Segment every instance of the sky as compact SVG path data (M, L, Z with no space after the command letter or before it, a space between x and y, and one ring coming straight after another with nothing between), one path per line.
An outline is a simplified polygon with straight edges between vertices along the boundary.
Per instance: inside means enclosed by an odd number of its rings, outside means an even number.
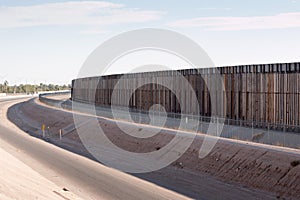
M116 35L128 31L143 28L156 28L172 30L185 35L199 44L207 53L217 66L230 66L235 65L286 62L300 62L300 0L254 0L250 1L242 0L193 0L187 1L177 0L123 0L101 1L78 1L36 0L30 1L8 0L0 0L0 83L7 79L10 85L25 83L40 83L69 84L72 79L76 78L82 65L92 51L105 41Z

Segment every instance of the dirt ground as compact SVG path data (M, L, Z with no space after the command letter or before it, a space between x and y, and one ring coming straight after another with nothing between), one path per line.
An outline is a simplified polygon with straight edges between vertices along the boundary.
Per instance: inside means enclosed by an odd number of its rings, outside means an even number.
M170 187L162 179L175 179L171 175L175 171L177 175L176 179L181 185L186 185L190 188L185 194L197 199L197 193L201 188L196 184L202 176L213 177L220 181L220 184L226 184L233 185L236 190L236 196L231 196L240 199L244 197L239 192L242 190L251 190L253 194L253 199L271 199L275 198L284 199L300 199L300 164L300 150L285 148L232 140L228 139L219 139L217 144L209 155L202 159L198 158L198 152L203 140L203 135L199 134L195 139L189 149L175 162L168 167L151 174L141 174L136 176L155 181L154 177L162 177L158 183ZM46 137L49 141L68 149L75 151L80 154L93 158L86 150L82 144L75 128L72 131L73 119L72 113L58 109L54 109L39 102L31 100L31 101L16 105L10 108L8 114L9 119L25 131L37 137L41 137L41 128L42 124L46 124ZM122 132L113 120L102 118L98 118L99 123L109 139L115 144L124 149L134 152L151 152L163 147L174 137L171 130L164 130L150 139L141 139L130 137ZM64 133L61 142L59 139L59 130L65 128L70 132ZM83 128L86 131L93 131L87 122ZM136 125L128 123L129 128L136 128ZM185 192L183 187L179 192ZM234 189L231 191L226 191L234 193ZM219 188L216 185L211 187Z
M81 199L75 195L69 192L66 192L52 182L48 180L32 169L1 148L0 149L0 166L1 169L0 174L0 199L4 200L13 199L46 199L44 200L53 199L64 199L60 196L71 199ZM3 141L0 141L1 146L3 146ZM43 187L40 186L43 185Z
M21 199L42 199L46 200L53 199L82 199L72 193L62 190L59 186L52 182L47 179L30 167L28 166L11 154L11 152L20 152L21 150L16 148L0 138L0 192L0 200ZM1 119L0 128L3 132L3 127L15 130L11 124L6 123L6 107L2 106L3 102L0 102L0 121ZM33 163L34 166L37 163ZM18 133L18 130L15 131Z
M66 94L62 95L57 95L47 96L47 98L48 98L56 100L65 100L70 98L71 96L71 94Z

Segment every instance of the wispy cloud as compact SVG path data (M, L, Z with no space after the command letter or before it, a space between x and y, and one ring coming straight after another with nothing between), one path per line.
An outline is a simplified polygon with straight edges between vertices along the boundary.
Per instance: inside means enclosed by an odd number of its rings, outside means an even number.
M87 35L95 35L108 33L109 31L101 29L93 28L90 29L81 31L80 30L80 34Z
M209 10L207 11L212 10L210 11L218 10L222 10L229 11L233 9L228 7L227 8L223 8L213 7L201 7L203 8L198 8L198 10Z
M57 25L79 25L96 26L117 24L124 23L131 23L146 22L159 19L165 13L160 11L147 10L143 10L135 8L129 8L121 4L117 4L108 2L84 1L79 2L71 1L69 2L55 3L51 3L29 6L4 6L0 7L0 28L6 28L27 27L34 26Z
M276 29L295 28L300 27L300 12L296 12L294 13L282 13L277 15L269 16L242 17L203 17L199 18L187 19L175 21L167 25L171 27L181 28L188 27L200 27L206 30L224 31L243 30L248 30L271 29Z

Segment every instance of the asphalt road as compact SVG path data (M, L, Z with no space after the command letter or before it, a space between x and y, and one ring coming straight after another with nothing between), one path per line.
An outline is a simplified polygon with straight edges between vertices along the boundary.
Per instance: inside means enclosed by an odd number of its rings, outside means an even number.
M0 125L0 132L1 148L15 157L55 184L85 199L185 199L186 197L148 182L135 177L104 166L91 160L62 149L39 139L30 136L16 128L5 119L5 114L7 105L20 100L16 100L0 99L1 118Z

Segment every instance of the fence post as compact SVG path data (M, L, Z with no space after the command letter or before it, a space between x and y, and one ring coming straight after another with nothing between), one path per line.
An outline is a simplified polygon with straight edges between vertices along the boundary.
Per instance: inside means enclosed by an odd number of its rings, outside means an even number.
M252 119L252 130L251 128L252 132L252 140L253 138L254 126L253 121Z
M201 128L201 133L203 133L203 127L202 116L200 114L200 118Z
M287 129L288 125L286 124L284 124L284 135L283 133L284 137L284 142L283 146L286 146L285 142L286 142L285 136L287 131L289 131Z
M219 130L218 123L219 121L217 116L216 121L217 119L216 125L217 123L217 136L219 136Z
M270 135L269 130L270 132L270 125L268 121L268 143L270 143Z

